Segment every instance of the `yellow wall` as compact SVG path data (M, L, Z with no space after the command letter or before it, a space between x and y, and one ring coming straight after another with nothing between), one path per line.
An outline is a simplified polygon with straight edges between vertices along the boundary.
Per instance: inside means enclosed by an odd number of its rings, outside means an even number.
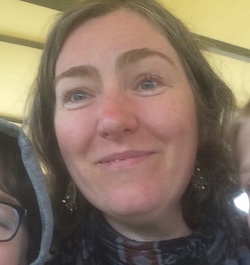
M57 11L39 6L18 0L0 0L0 34L4 35L17 37L29 40L40 42L44 42L46 38L49 29L55 18Z
M173 13L183 21L194 32L200 35L248 49L250 50L250 1L248 0L195 0L161 0L162 3ZM245 104L250 98L250 58L245 58L231 54L226 54L217 50L217 53L211 52L206 53L208 59L214 67L216 71L230 87L234 93L240 106Z
M185 22L195 33L250 49L250 0L244 0L164 0L164 4L175 14ZM0 116L3 115L16 118L22 118L23 114L26 97L35 75L41 53L41 50L19 45L12 44L0 41ZM27 3L19 0L0 0L0 35L12 36L38 42L44 42L49 28L58 13L57 11ZM236 95L239 105L243 105L250 96L250 59L243 59L239 56L233 57L222 52L219 56L220 51L206 53L211 63L222 77L230 86Z
M26 46L9 43L0 41L0 116L5 116L17 119L22 119L26 102L26 98L36 73L41 53L40 49L31 48ZM0 0L0 35L11 37L20 38L26 40L43 43L45 41L48 31L56 17L58 11L31 4L18 0Z
M18 45L0 42L0 85L0 115L8 116L16 118L21 118L23 112L27 94L32 83L37 70L38 64L40 58L41 50L36 49Z
M163 3L175 14L180 18L194 31L199 34L229 43L250 49L250 1L248 0L178 0L163 0Z
M250 98L250 63L240 60L221 55L218 55L214 53L206 53L208 60L214 68L218 74L228 85L234 93L236 97L239 106L243 106Z

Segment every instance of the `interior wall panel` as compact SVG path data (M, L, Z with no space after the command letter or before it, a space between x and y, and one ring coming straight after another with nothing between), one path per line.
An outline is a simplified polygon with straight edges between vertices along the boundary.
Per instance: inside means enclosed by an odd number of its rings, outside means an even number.
M48 31L54 21L56 16L59 12L55 10L17 0L0 0L0 35L13 36L17 38L25 39L40 42L44 42L47 36Z
M250 1L248 0L208 0L161 0L161 2L182 20L186 23L191 30L198 34L228 43L250 49L250 35L249 31L250 27Z
M24 113L26 101L27 96L29 92L34 79L35 73L37 72L39 59L41 54L41 50L36 49L19 45L4 43L6 42L0 42L0 96L0 116L8 117L16 119L22 119Z

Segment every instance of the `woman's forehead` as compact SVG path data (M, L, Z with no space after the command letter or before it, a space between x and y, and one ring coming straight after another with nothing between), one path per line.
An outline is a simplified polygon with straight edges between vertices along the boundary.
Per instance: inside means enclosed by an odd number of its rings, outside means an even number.
M67 38L57 59L56 68L56 74L63 72L65 67L61 65L62 59L66 64L76 63L81 64L83 58L85 64L91 64L97 58L105 55L107 52L111 57L117 54L117 58L121 54L132 50L149 48L161 52L165 51L175 61L180 65L180 61L176 51L164 34L154 25L150 23L143 17L131 11L121 9L110 13L104 16L96 18L77 27Z

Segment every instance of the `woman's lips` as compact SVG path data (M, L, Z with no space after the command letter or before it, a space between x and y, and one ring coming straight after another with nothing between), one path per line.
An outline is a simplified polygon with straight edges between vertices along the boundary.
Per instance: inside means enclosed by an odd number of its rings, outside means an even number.
M112 170L122 169L126 169L131 168L135 166L146 159L153 154L155 153L151 151L124 151L126 152L114 153L113 154L103 157L102 159L98 160L97 164L102 167Z

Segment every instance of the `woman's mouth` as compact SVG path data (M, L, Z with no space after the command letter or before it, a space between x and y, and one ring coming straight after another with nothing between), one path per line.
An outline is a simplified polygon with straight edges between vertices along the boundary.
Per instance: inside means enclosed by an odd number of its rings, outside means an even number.
M151 151L126 151L124 152L114 153L110 155L104 157L97 162L98 165L107 169L112 170L128 169L133 167L137 165L145 160L155 153Z

